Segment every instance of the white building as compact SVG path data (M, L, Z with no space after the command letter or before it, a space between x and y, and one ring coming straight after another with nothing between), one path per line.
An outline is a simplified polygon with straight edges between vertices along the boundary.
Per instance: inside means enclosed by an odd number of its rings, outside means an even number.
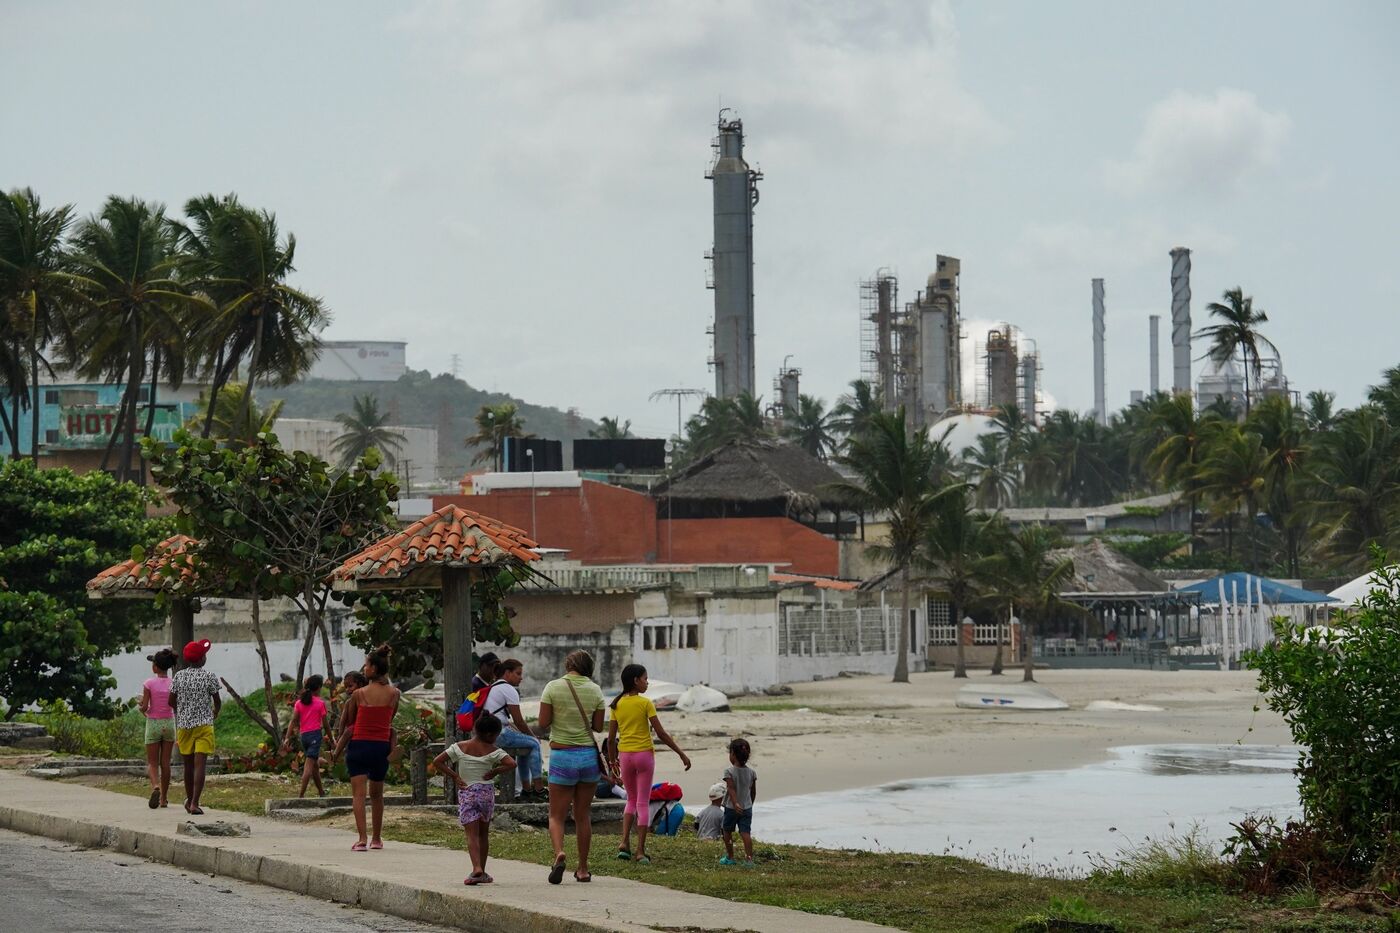
M398 380L406 371L406 343L398 341L329 341L323 341L319 357L306 378L314 380L390 382Z
M381 451L388 457L392 457L394 471L414 488L438 482L438 433L436 428L413 426L385 426L390 430L404 435L405 442L399 451ZM339 459L332 449L333 444L346 431L341 424L332 420L278 418L273 429L285 449L305 451L333 464Z

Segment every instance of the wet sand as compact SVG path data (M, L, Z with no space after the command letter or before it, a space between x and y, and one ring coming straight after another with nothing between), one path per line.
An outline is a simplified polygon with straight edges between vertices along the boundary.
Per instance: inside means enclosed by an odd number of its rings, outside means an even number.
M656 780L676 781L684 787L687 804L703 805L707 788L720 777L727 762L726 746L730 736L742 735L752 743L761 799L870 786L895 780L1072 768L1109 759L1111 747L1176 743L1286 745L1292 741L1282 718L1262 707L1254 672L1094 670L1037 670L1036 680L1068 702L1071 709L1051 712L958 709L953 696L963 683L946 672L912 674L910 684L892 684L887 676L855 677L792 685L793 697L751 698L742 703L807 707L810 711L792 709L699 714L663 713L662 721L691 756L695 767L685 774L669 750L659 749ZM1163 707L1162 711L1084 709L1094 700ZM971 682L1021 683L1018 669L996 679L982 671L971 674Z

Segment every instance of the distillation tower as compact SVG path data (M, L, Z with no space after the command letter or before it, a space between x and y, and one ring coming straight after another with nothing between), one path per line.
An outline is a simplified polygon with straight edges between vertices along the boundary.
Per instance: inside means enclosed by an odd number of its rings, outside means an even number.
M716 395L722 399L755 392L753 242L753 210L759 199L758 183L763 173L749 167L744 158L744 138L742 121L721 109L717 125L718 133L712 144L714 159L705 176L712 181L714 241L711 253L711 286L714 292L713 354L711 361L716 377Z

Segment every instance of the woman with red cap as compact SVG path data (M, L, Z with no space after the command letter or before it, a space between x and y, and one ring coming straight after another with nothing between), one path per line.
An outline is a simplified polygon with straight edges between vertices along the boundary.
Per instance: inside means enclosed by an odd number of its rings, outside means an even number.
M214 722L220 711L219 681L216 675L204 669L207 654L212 644L208 640L190 641L182 650L186 666L174 674L169 689L169 704L176 716L176 743L183 760L183 778L186 795L185 810L192 815L203 815L199 803L205 780L206 759L215 749Z

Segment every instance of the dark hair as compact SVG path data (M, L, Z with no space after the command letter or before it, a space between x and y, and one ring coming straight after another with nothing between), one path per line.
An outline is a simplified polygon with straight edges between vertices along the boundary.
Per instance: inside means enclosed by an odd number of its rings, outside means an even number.
M639 664L634 663L623 666L620 676L622 691L610 704L611 709L616 710L620 700L624 695L636 692L636 682L647 673L645 667Z
M324 678L320 675L312 675L306 679L303 685L303 689L301 693L300 699L303 706L309 706L313 696L319 693L324 684Z
M361 671L347 671L342 678L342 683L351 691L368 685L368 680Z
M178 658L173 650L168 648L158 650L150 659L154 665L162 671L167 672L174 668L178 662Z
M374 669L376 679L387 677L389 668L389 662L392 655L392 649L388 644L384 644L367 654L367 663Z
M735 738L728 744L728 751L732 754L740 766L745 766L751 755L751 750L750 743L746 740L742 738Z
M487 742L493 742L500 734L502 730L502 723L495 715L483 715L476 719L473 728L473 734L480 740Z
M480 655L478 659L478 668L482 668L490 664L494 666L499 662L499 656L493 652L488 651L484 654Z
M523 662L517 659L509 658L498 663L496 677L498 678L509 672L519 670L523 670Z
M587 678L592 676L595 666L593 657L586 650L578 649L567 655L565 659L565 672L571 671Z

